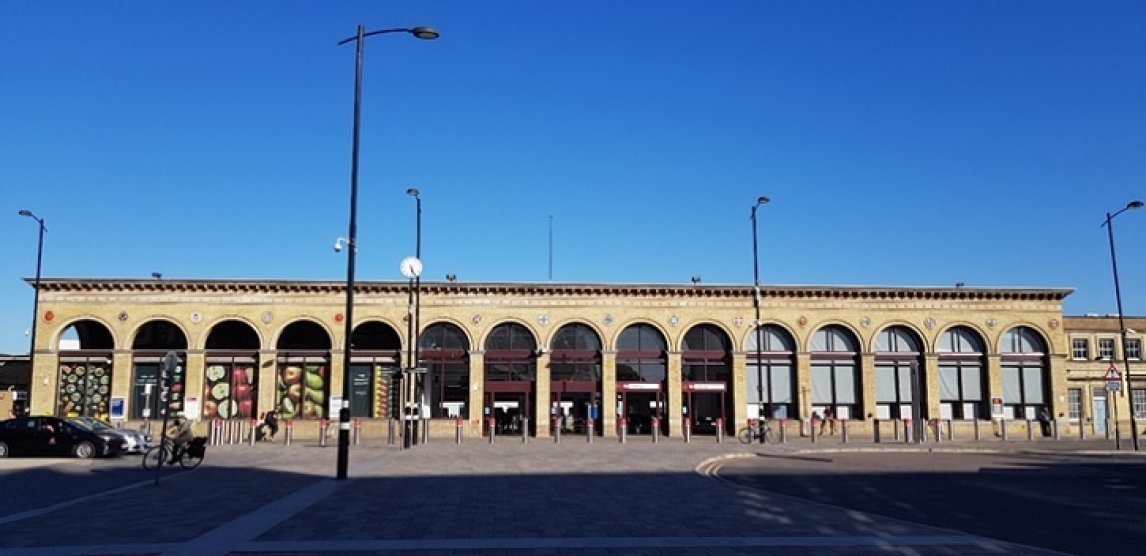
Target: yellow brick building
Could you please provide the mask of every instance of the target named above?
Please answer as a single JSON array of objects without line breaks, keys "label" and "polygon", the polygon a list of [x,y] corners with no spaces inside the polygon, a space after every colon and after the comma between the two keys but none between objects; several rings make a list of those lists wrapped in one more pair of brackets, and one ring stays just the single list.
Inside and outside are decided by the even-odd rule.
[{"label": "yellow brick building", "polygon": [[[784,421],[791,435],[806,431],[806,418],[830,410],[856,434],[869,434],[876,421],[927,418],[964,428],[998,419],[1033,420],[1040,409],[1081,419],[1096,415],[1084,390],[1097,383],[1107,365],[1076,359],[1071,339],[1088,334],[1089,321],[1063,318],[1062,303],[1070,289],[761,286],[759,334],[755,325],[754,288],[743,285],[651,285],[421,282],[416,312],[411,310],[409,284],[402,282],[361,282],[356,285],[350,369],[345,366],[345,285],[337,282],[297,281],[54,279],[42,281],[31,392],[32,413],[104,414],[134,423],[159,417],[164,406],[201,421],[252,419],[275,407],[303,434],[337,413],[345,383],[354,417],[362,420],[364,434],[377,436],[401,412],[400,378],[413,358],[423,370],[418,404],[407,401],[406,413],[429,416],[432,435],[451,435],[459,425],[469,437],[496,431],[502,434],[550,435],[557,426],[567,433],[648,434],[654,428],[667,435],[731,433],[761,413]],[[180,364],[166,386],[158,381],[163,357],[174,351]],[[416,322],[420,331],[416,357],[410,330]],[[1064,323],[1077,323],[1078,331],[1069,334]]]}]

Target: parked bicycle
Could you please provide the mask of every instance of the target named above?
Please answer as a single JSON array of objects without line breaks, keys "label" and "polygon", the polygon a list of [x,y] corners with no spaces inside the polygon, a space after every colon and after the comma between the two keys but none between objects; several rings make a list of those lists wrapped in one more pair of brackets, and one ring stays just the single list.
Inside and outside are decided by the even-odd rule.
[{"label": "parked bicycle", "polygon": [[763,420],[751,421],[748,426],[741,428],[736,437],[744,444],[750,444],[761,439],[766,443],[770,442],[774,442],[773,433],[769,424]]},{"label": "parked bicycle", "polygon": [[151,448],[143,455],[142,464],[144,469],[151,470],[166,464],[178,464],[185,469],[194,469],[201,464],[205,456],[207,437],[196,437],[183,449],[178,451],[172,439],[166,439],[159,445]]}]

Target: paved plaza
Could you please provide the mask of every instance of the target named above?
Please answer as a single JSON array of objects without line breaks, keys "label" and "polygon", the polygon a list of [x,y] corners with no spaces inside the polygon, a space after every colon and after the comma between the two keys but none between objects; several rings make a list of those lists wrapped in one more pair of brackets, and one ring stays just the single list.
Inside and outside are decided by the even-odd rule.
[{"label": "paved plaza", "polygon": [[369,441],[351,448],[350,480],[333,480],[337,449],[308,443],[210,446],[205,463],[197,470],[163,469],[160,475],[140,469],[137,456],[110,460],[0,460],[6,495],[0,506],[0,554],[42,555],[103,554],[225,555],[230,554],[665,554],[820,554],[843,555],[894,554],[945,555],[990,554],[1053,554],[1033,548],[757,490],[719,478],[722,462],[765,454],[773,457],[814,452],[923,450],[1103,453],[1115,447],[1108,441],[961,442],[924,445],[847,443],[831,437],[813,444],[802,438],[782,445],[750,446],[704,437],[691,440],[631,438],[623,445],[615,439],[566,438],[558,445],[550,439],[499,439],[493,444],[475,438],[459,445],[441,439],[409,449]]}]

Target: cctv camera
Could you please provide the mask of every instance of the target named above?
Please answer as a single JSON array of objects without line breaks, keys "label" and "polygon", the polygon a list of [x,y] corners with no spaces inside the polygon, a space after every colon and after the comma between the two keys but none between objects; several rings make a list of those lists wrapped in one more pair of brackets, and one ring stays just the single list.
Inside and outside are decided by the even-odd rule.
[{"label": "cctv camera", "polygon": [[336,252],[340,252],[342,248],[341,242],[335,242],[333,246],[334,251]]}]

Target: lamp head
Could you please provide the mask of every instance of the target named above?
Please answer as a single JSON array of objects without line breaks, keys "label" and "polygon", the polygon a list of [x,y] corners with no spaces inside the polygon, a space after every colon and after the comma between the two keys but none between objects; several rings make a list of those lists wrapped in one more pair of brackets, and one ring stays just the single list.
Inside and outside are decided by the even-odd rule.
[{"label": "lamp head", "polygon": [[159,280],[163,279],[162,278],[162,273],[156,272],[152,272],[151,275],[154,279]]},{"label": "lamp head", "polygon": [[1136,209],[1140,208],[1144,206],[1144,202],[1136,200],[1131,202],[1125,207],[1129,210]]},{"label": "lamp head", "polygon": [[764,196],[760,196],[757,202],[757,206],[763,205],[769,203],[770,201],[769,197]]},{"label": "lamp head", "polygon": [[28,217],[32,217],[34,216],[32,212],[28,210],[24,209],[26,210],[20,210],[19,213],[20,216]]},{"label": "lamp head", "polygon": [[433,40],[439,38],[439,33],[434,28],[425,26],[421,26],[410,29],[410,33],[417,38],[425,40]]},{"label": "lamp head", "polygon": [[699,275],[695,275],[691,277],[691,280],[693,284],[697,284],[701,282],[701,278]]},{"label": "lamp head", "polygon": [[336,241],[333,246],[333,250],[336,252],[340,252],[342,248],[342,244],[341,241]]},{"label": "lamp head", "polygon": [[448,273],[446,276],[447,281],[451,282],[456,282],[456,275],[452,273]]},{"label": "lamp head", "polygon": [[408,188],[406,192],[408,195],[417,198],[419,197],[419,190],[416,188]]}]

